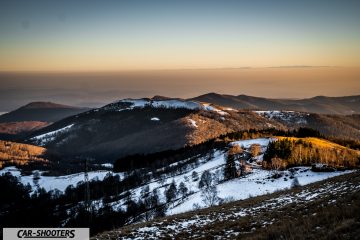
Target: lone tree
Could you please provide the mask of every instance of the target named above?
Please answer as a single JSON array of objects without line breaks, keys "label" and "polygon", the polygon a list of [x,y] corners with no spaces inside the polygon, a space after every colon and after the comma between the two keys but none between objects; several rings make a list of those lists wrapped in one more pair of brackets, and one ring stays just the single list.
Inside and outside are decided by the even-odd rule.
[{"label": "lone tree", "polygon": [[250,152],[253,158],[254,157],[255,157],[259,155],[261,151],[261,146],[258,144],[252,144],[250,147]]},{"label": "lone tree", "polygon": [[149,195],[150,202],[149,200],[150,204],[151,205],[149,206],[153,208],[158,206],[160,202],[159,200],[159,196],[158,189],[153,189],[153,190],[150,196]]},{"label": "lone tree", "polygon": [[[162,204],[160,201],[159,197],[159,193],[158,189],[153,189],[153,190],[148,198],[150,199],[148,207],[149,208],[151,209],[151,217],[156,218],[160,217],[164,217],[166,212],[166,204]],[[146,218],[146,213],[145,216]]]},{"label": "lone tree", "polygon": [[197,181],[199,178],[198,173],[195,171],[193,171],[192,174],[192,179],[193,181]]},{"label": "lone tree", "polygon": [[236,144],[237,145],[233,145],[229,150],[229,154],[235,155],[236,154],[241,154],[245,151],[244,150],[241,146]]},{"label": "lone tree", "polygon": [[211,186],[212,182],[212,174],[207,170],[206,170],[202,173],[201,178],[199,182],[199,187],[200,189],[209,188]]},{"label": "lone tree", "polygon": [[281,158],[275,157],[271,159],[271,168],[275,173],[274,172],[274,177],[279,177],[281,176],[280,172],[281,168],[285,167],[284,166],[284,162]]},{"label": "lone tree", "polygon": [[39,171],[35,171],[33,175],[33,181],[34,185],[38,188],[41,187],[39,185],[39,181],[41,177],[40,176],[40,175]]},{"label": "lone tree", "polygon": [[176,198],[177,189],[176,186],[175,181],[173,180],[169,187],[165,192],[165,194],[167,202],[170,202]]},{"label": "lone tree", "polygon": [[205,205],[210,207],[216,205],[219,201],[218,193],[217,188],[215,185],[212,185],[207,188],[203,189],[201,194],[202,198],[202,202],[203,201]]},{"label": "lone tree", "polygon": [[228,153],[226,159],[226,163],[224,169],[224,178],[225,180],[229,180],[237,177],[237,171],[235,162],[235,158],[234,154]]},{"label": "lone tree", "polygon": [[148,197],[149,193],[150,190],[149,185],[144,186],[141,190],[140,193],[141,198],[143,198],[143,199],[147,197]]},{"label": "lone tree", "polygon": [[185,198],[188,192],[188,188],[186,186],[182,181],[179,185],[179,187],[178,191],[180,195],[184,198]]}]

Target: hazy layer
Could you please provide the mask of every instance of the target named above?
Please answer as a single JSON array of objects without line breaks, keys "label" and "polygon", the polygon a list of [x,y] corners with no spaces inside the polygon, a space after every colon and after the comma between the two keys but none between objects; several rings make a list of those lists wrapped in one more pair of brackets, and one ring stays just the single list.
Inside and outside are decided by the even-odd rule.
[{"label": "hazy layer", "polygon": [[142,97],[151,97],[155,95],[162,95],[173,97],[187,98],[210,92],[236,95],[243,94],[274,98],[306,98],[320,95],[333,96],[356,95],[360,94],[360,68],[324,67],[296,67],[294,68],[265,68],[231,69],[181,70],[157,71],[145,71],[74,73],[38,73],[34,72],[12,73],[0,73],[0,111],[8,111],[32,101],[51,101],[59,103],[81,106],[99,106],[118,99],[129,97],[135,98]]}]

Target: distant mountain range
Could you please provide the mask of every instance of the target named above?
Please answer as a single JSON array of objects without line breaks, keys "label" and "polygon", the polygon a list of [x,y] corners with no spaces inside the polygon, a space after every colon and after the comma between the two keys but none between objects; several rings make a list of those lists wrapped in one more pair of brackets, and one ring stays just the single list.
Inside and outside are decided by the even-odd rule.
[{"label": "distant mountain range", "polygon": [[[37,145],[44,146],[48,149],[69,157],[84,156],[95,158],[102,161],[112,161],[120,157],[132,154],[150,153],[179,148],[200,143],[230,132],[252,129],[259,129],[274,128],[286,130],[301,127],[308,127],[316,129],[326,136],[355,140],[360,140],[360,117],[359,96],[341,97],[334,98],[328,97],[318,97],[300,100],[270,99],[246,96],[245,95],[235,96],[210,93],[189,100],[170,98],[162,96],[156,96],[152,98],[134,99],[125,99],[117,101],[96,109],[79,108],[47,102],[34,102],[6,114],[0,116],[0,139],[25,141]],[[338,113],[331,116],[327,113]],[[347,113],[354,113],[350,115],[341,115]]]},{"label": "distant mountain range", "polygon": [[190,99],[192,100],[211,103],[223,106],[239,109],[266,110],[288,110],[304,112],[324,114],[338,114],[347,115],[360,113],[360,95],[355,96],[337,97],[331,97],[319,96],[311,98],[295,100],[287,99],[275,99],[256,97],[244,95],[240,95],[236,96],[213,93],[210,93]]},{"label": "distant mountain range", "polygon": [[90,108],[81,108],[48,102],[32,102],[13,111],[0,115],[0,139],[15,139],[31,132],[47,126],[52,123],[60,120],[69,116],[75,115],[82,112],[90,110]]},{"label": "distant mountain range", "polygon": [[103,107],[78,114],[56,122],[31,134],[26,140],[31,143],[42,146],[66,156],[72,157],[79,156],[94,158],[103,161],[113,161],[117,158],[128,155],[150,153],[180,148],[189,145],[194,145],[217,137],[230,132],[253,129],[262,129],[273,128],[286,130],[302,127],[308,127],[316,129],[326,136],[358,140],[360,139],[360,115],[329,115],[291,111],[271,111],[239,110],[202,101],[175,99],[157,96],[153,98],[133,99],[124,99],[107,105]]},{"label": "distant mountain range", "polygon": [[107,105],[103,107],[72,116],[57,122],[34,133],[28,138],[29,142],[46,147],[66,155],[85,156],[112,161],[119,157],[131,154],[148,153],[180,148],[186,145],[193,145],[218,136],[224,133],[243,129],[256,128],[266,128],[268,123],[281,128],[276,122],[264,118],[252,112],[248,112],[240,114],[236,111],[193,101],[189,101],[178,99],[170,99],[162,97],[156,97],[151,99],[125,99]]},{"label": "distant mountain range", "polygon": [[58,104],[50,102],[32,102],[13,111],[7,113],[0,116],[0,123],[9,122],[37,121],[46,122],[55,122],[69,116],[74,115],[88,110],[91,108],[81,108],[70,106]]}]

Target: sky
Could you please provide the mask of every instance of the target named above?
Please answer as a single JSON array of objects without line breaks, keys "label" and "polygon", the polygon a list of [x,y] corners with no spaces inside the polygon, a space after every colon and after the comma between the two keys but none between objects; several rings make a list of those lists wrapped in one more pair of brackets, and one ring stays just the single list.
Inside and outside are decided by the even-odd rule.
[{"label": "sky", "polygon": [[0,111],[8,111],[32,101],[50,101],[81,106],[98,106],[114,100],[126,97],[150,97],[154,95],[161,95],[187,98],[210,92],[216,92],[237,95],[241,94],[277,98],[302,98],[320,95],[339,96],[360,94],[360,0],[304,0],[300,1],[282,0],[184,0],[180,1],[164,0],[0,0]]},{"label": "sky", "polygon": [[222,1],[206,0],[184,0],[180,1],[166,0],[60,0],[0,0],[0,71],[90,71],[157,69],[240,67],[261,67],[299,65],[334,66],[355,66],[360,62],[360,1],[346,0],[305,0],[301,1],[279,0],[226,0]]}]

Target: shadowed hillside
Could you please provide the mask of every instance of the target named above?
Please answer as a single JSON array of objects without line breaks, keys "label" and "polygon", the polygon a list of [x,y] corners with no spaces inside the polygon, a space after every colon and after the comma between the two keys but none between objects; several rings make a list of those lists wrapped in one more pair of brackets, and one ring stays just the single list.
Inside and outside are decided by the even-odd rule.
[{"label": "shadowed hillside", "polygon": [[292,100],[288,99],[272,99],[242,95],[235,96],[229,95],[225,95],[214,93],[209,93],[190,99],[193,100],[207,102],[224,106],[240,109],[269,110],[288,110],[306,112],[326,114],[342,114],[346,115],[351,114],[360,114],[360,96],[332,97],[319,96],[307,99]]},{"label": "shadowed hillside", "polygon": [[54,122],[69,116],[77,114],[89,110],[86,108],[80,108],[64,105],[48,102],[33,102],[26,105],[8,113],[4,114],[0,116],[0,122],[16,122],[31,121]]}]

